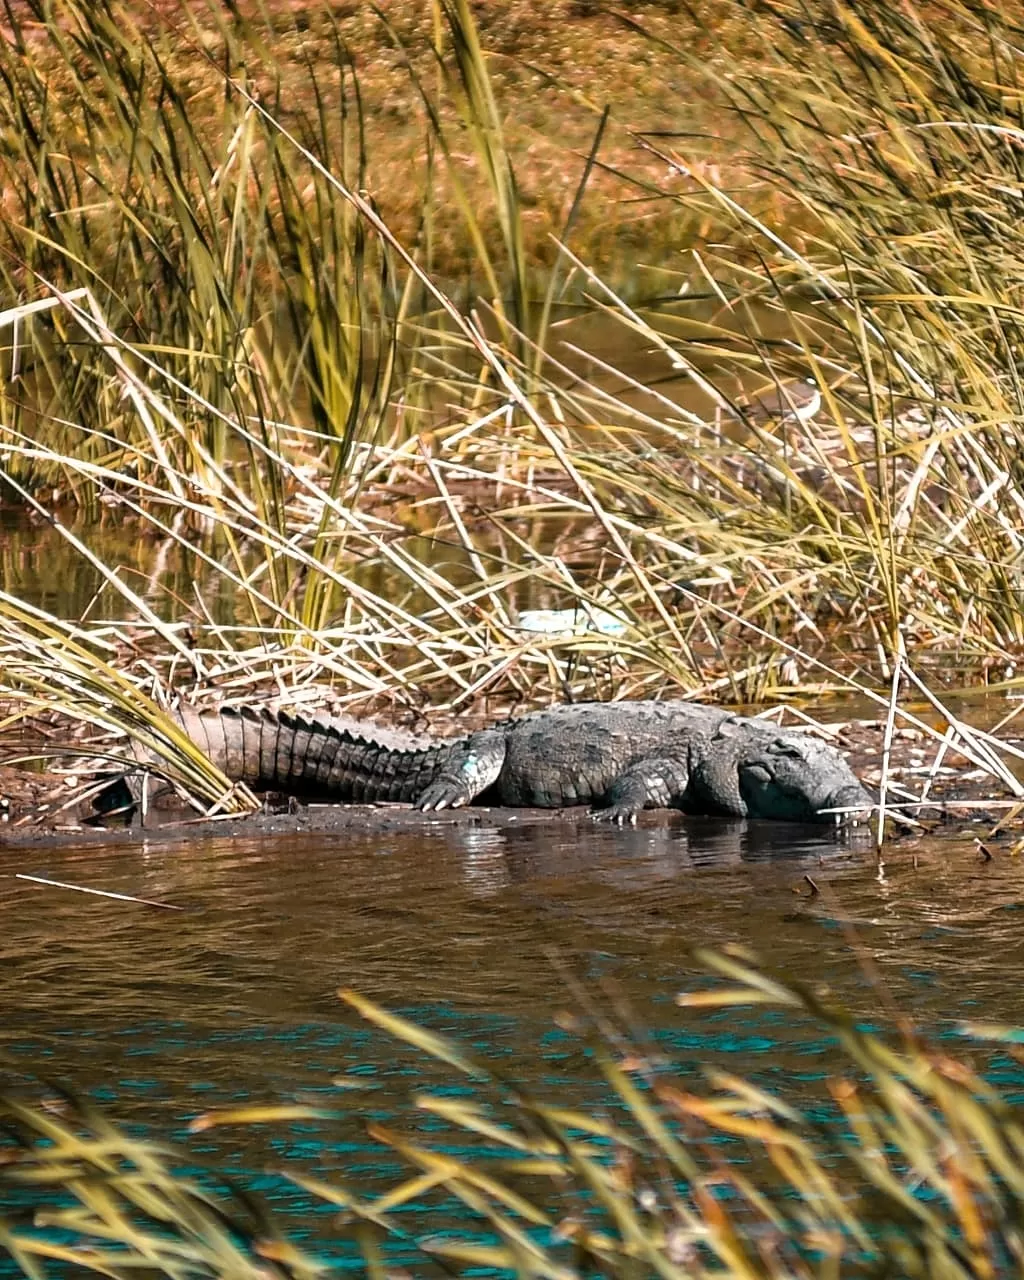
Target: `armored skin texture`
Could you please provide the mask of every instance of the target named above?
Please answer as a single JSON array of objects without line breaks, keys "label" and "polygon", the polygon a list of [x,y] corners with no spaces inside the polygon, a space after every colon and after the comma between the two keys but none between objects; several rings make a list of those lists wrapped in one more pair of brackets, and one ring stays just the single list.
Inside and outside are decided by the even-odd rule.
[{"label": "armored skin texture", "polygon": [[593,806],[596,820],[632,823],[644,808],[675,808],[691,814],[833,823],[833,809],[868,811],[874,802],[838,750],[816,738],[715,708],[675,700],[569,704],[544,710],[454,739],[424,739],[347,718],[306,717],[262,709],[229,709],[203,714],[187,708],[174,714],[184,730],[229,778],[263,789],[314,799],[354,802],[405,801],[424,811],[479,803],[512,807]]}]

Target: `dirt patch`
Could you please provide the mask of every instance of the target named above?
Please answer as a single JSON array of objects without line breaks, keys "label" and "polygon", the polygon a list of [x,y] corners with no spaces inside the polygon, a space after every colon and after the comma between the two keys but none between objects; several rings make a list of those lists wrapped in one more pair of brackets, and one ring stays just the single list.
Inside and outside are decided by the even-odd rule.
[{"label": "dirt patch", "polygon": [[274,805],[247,817],[226,819],[190,817],[184,812],[159,814],[146,824],[90,825],[68,821],[20,826],[9,820],[0,828],[0,847],[31,847],[94,844],[176,843],[188,838],[272,838],[305,834],[384,833],[399,830],[431,831],[439,828],[510,827],[541,822],[562,825],[587,825],[590,821],[584,808],[560,810],[527,810],[474,808],[427,815],[403,805],[296,804],[277,810]]}]

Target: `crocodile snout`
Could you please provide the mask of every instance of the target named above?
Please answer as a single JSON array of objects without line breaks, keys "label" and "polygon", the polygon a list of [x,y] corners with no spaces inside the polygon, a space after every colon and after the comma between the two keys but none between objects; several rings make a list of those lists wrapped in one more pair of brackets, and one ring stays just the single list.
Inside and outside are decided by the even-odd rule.
[{"label": "crocodile snout", "polygon": [[[841,821],[853,821],[863,816],[875,806],[875,801],[861,784],[849,784],[840,788],[832,794],[821,808],[826,810],[840,809],[862,811],[857,813],[851,812],[833,815]],[[829,817],[827,813],[822,817]]]}]

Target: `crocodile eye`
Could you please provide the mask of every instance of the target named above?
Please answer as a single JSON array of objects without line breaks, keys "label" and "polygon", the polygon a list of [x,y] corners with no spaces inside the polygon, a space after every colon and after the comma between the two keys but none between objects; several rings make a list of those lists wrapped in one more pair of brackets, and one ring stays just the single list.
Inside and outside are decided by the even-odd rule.
[{"label": "crocodile eye", "polygon": [[785,739],[777,739],[770,744],[770,750],[772,754],[800,760],[804,760],[804,752],[801,745]]}]

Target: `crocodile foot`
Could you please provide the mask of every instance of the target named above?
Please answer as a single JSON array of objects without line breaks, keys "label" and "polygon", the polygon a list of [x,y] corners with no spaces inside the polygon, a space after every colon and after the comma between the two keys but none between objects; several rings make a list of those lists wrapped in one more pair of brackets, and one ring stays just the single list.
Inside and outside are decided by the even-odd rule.
[{"label": "crocodile foot", "polygon": [[414,808],[423,811],[436,811],[445,809],[462,807],[470,803],[475,793],[465,779],[448,776],[442,776],[429,785],[414,802]]}]

